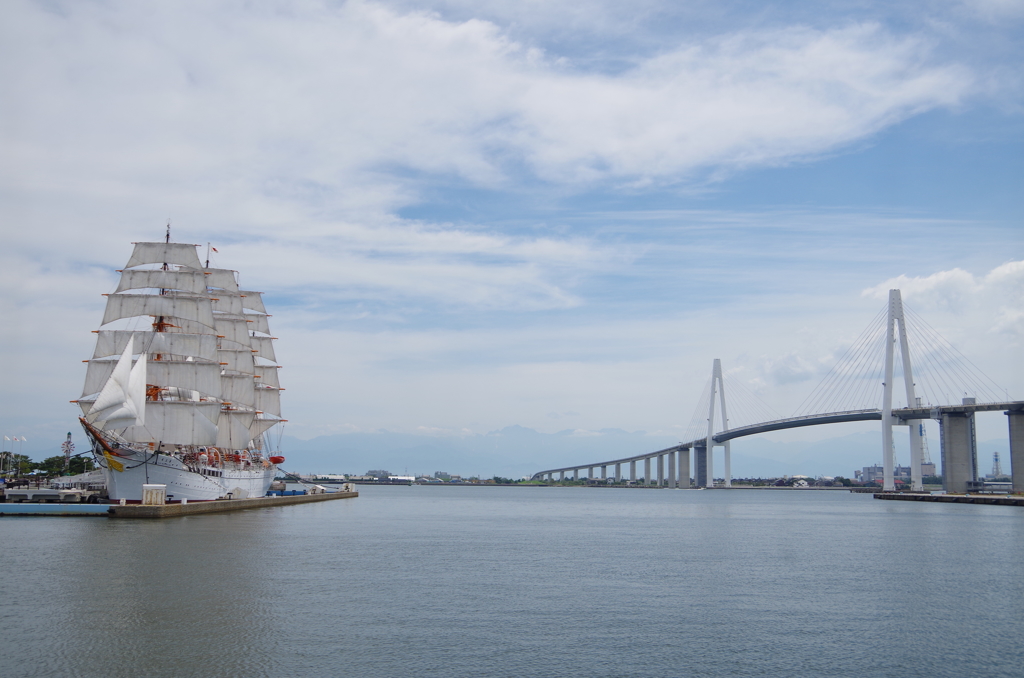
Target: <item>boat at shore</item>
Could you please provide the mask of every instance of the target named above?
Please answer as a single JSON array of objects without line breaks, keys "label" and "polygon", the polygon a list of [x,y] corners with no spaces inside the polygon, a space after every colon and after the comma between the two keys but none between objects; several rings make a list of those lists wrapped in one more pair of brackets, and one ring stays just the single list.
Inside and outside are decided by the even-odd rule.
[{"label": "boat at shore", "polygon": [[271,451],[269,431],[281,421],[278,367],[261,292],[241,290],[234,270],[210,268],[208,252],[205,267],[200,261],[196,245],[170,242],[169,232],[164,242],[137,242],[114,293],[109,294],[81,396],[76,402],[82,409],[81,421],[112,500],[141,501],[145,484],[165,485],[169,501],[264,497],[285,457]]}]

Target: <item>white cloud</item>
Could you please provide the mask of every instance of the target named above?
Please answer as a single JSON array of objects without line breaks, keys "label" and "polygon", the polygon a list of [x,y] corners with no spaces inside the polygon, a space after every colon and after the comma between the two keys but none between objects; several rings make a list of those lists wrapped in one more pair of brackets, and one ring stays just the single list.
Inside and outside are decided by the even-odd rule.
[{"label": "white cloud", "polygon": [[958,268],[918,277],[900,275],[863,291],[862,296],[885,300],[890,289],[900,289],[902,298],[913,308],[930,311],[941,311],[971,319],[968,324],[973,332],[977,329],[1024,338],[1024,261],[1010,261],[996,267],[984,275],[978,276]]},{"label": "white cloud", "polygon": [[9,101],[18,102],[8,117],[6,180],[26,190],[61,180],[64,190],[116,192],[125,182],[156,191],[238,190],[335,209],[360,205],[368,189],[379,206],[411,198],[388,177],[396,170],[455,175],[475,184],[499,185],[520,161],[546,179],[579,186],[596,181],[674,181],[698,169],[775,164],[830,151],[922,110],[954,105],[972,88],[972,75],[963,68],[939,63],[922,40],[895,36],[874,23],[826,30],[803,28],[749,31],[681,44],[616,75],[589,73],[506,37],[493,23],[477,20],[450,22],[419,12],[403,13],[358,0],[341,5],[202,3],[160,5],[67,3],[56,13],[21,3],[9,7],[4,51]]}]

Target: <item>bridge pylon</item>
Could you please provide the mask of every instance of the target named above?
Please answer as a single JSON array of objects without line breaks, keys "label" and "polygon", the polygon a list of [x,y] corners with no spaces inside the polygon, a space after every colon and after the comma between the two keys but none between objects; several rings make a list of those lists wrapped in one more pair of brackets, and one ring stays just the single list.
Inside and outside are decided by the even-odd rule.
[{"label": "bridge pylon", "polygon": [[716,445],[724,448],[724,487],[731,487],[731,455],[730,442],[719,443],[714,440],[715,430],[714,426],[717,394],[721,411],[722,432],[728,431],[728,423],[723,376],[720,359],[715,358],[713,363],[706,442],[706,447],[695,449],[697,458],[695,462],[696,466],[695,480],[698,487],[714,487],[713,449]]},{"label": "bridge pylon", "polygon": [[925,432],[919,421],[896,422],[892,414],[892,404],[894,373],[894,358],[897,329],[902,365],[907,407],[920,404],[915,392],[907,331],[900,289],[890,289],[889,294],[885,342],[885,367],[883,386],[882,431],[883,473],[883,491],[891,491],[895,490],[893,439],[893,426],[898,423],[909,425],[910,434],[911,476],[912,490],[919,491],[923,490],[921,469],[923,453],[922,437]]}]

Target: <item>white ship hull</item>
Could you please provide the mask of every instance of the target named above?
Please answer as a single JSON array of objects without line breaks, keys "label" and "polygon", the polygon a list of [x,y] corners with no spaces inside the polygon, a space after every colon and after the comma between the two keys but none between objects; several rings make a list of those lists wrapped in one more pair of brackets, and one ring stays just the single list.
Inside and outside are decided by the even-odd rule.
[{"label": "white ship hull", "polygon": [[234,498],[264,497],[276,473],[276,466],[232,470],[204,467],[197,473],[185,467],[178,459],[165,455],[153,455],[149,462],[127,458],[119,459],[125,471],[118,471],[105,466],[103,470],[107,486],[108,496],[112,500],[142,501],[142,484],[163,484],[167,486],[166,492],[168,501],[179,501],[186,498],[190,501],[213,500],[230,495]]}]

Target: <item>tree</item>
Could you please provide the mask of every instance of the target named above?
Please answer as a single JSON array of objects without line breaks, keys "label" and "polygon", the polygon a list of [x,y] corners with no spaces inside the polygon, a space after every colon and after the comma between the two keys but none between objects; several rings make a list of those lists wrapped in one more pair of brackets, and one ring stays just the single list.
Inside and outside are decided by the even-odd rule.
[{"label": "tree", "polygon": [[[32,470],[34,466],[30,459],[27,455],[19,454],[11,454],[11,467],[17,477],[18,476],[26,474]],[[6,462],[4,468],[8,468]]]},{"label": "tree", "polygon": [[37,470],[44,471],[49,476],[56,476],[62,474],[64,470],[65,457],[61,455],[45,458],[43,461],[33,464],[33,467]]}]

